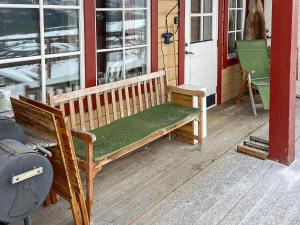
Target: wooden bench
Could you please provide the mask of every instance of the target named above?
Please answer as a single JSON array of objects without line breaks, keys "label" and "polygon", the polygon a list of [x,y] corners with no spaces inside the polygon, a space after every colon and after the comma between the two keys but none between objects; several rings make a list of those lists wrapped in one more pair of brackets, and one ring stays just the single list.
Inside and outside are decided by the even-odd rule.
[{"label": "wooden bench", "polygon": [[[200,145],[202,141],[202,125],[203,121],[202,110],[202,103],[205,92],[198,90],[189,90],[167,85],[167,78],[165,70],[149,74],[112,83],[63,94],[55,96],[51,94],[48,97],[48,101],[51,106],[60,108],[69,119],[71,124],[75,147],[78,158],[78,164],[80,169],[86,172],[87,194],[86,198],[88,211],[91,216],[93,200],[93,179],[103,166],[167,134],[171,134],[176,139],[192,144],[198,142]],[[196,98],[199,108],[193,108]]]}]

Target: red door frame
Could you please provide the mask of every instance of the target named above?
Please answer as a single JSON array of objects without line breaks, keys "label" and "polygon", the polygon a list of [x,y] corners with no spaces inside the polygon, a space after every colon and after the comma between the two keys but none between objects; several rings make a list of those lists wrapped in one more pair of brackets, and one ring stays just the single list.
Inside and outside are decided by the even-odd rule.
[{"label": "red door frame", "polygon": [[271,85],[270,108],[270,152],[269,159],[288,165],[289,165],[295,160],[295,123],[296,93],[296,84],[297,64],[298,54],[297,56],[298,38],[298,0],[283,1],[281,0],[273,0],[272,15],[272,43],[271,66]]}]

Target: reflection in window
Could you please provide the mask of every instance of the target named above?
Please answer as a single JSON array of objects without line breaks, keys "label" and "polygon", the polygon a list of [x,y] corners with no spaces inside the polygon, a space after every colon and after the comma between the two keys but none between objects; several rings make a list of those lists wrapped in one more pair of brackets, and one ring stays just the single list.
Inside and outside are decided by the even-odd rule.
[{"label": "reflection in window", "polygon": [[[11,96],[23,95],[33,99],[40,100],[46,102],[46,93],[52,91],[56,93],[62,93],[80,89],[80,71],[83,54],[81,51],[81,42],[79,36],[81,27],[79,22],[82,8],[79,5],[79,0],[0,0],[0,113],[10,109],[7,102]],[[40,10],[43,10],[44,16],[44,23],[40,23]],[[42,42],[45,48],[41,49],[41,31],[44,31],[44,39]],[[43,9],[38,8],[40,1],[48,6]],[[16,4],[8,6],[2,4]],[[46,84],[40,81],[45,80]]]},{"label": "reflection in window", "polygon": [[44,0],[44,4],[47,5],[78,5],[78,0]]},{"label": "reflection in window", "polygon": [[122,11],[108,11],[106,12],[97,12],[96,16],[97,24],[97,48],[100,49],[107,49],[123,47],[123,26],[122,15]]},{"label": "reflection in window", "polygon": [[147,22],[146,18],[147,14],[146,10],[140,11],[134,10],[136,11],[126,11],[125,16],[125,33],[126,39],[125,37],[126,42],[126,46],[130,46],[146,44],[147,42],[147,26],[146,22]]},{"label": "reflection in window", "polygon": [[72,56],[68,57],[66,57],[47,59],[46,62],[46,74],[47,78],[46,81],[47,89],[47,93],[52,92],[55,94],[60,94],[78,90],[79,89],[80,69],[80,58],[77,56],[74,57]]},{"label": "reflection in window", "polygon": [[40,54],[39,19],[39,13],[38,9],[0,9],[0,59],[18,58],[23,57],[35,56]]},{"label": "reflection in window", "polygon": [[108,1],[96,0],[97,10],[96,18],[97,34],[97,76],[98,84],[108,83],[140,75],[147,73],[148,59],[147,55],[149,44],[147,38],[148,21],[147,12],[147,0],[112,0]]},{"label": "reflection in window", "polygon": [[46,54],[50,54],[79,51],[79,15],[77,10],[55,10],[49,9],[51,10],[45,10],[44,14],[45,16],[45,38]]},{"label": "reflection in window", "polygon": [[98,64],[97,62],[98,68],[98,84],[102,84],[109,83],[123,79],[123,51],[116,51],[112,52],[106,52],[98,53],[97,58]]},{"label": "reflection in window", "polygon": [[228,27],[228,58],[233,58],[236,56],[235,53],[235,44],[236,40],[242,40],[243,36],[244,29],[245,13],[245,0],[230,0],[229,2],[229,6]]},{"label": "reflection in window", "polygon": [[142,75],[146,73],[147,65],[147,48],[138,48],[136,49],[132,49],[126,50],[125,55],[125,64],[126,78],[129,78]]},{"label": "reflection in window", "polygon": [[39,4],[39,0],[0,0],[0,4]]},{"label": "reflection in window", "polygon": [[26,96],[30,98],[39,100],[41,99],[40,80],[40,63],[37,61],[29,61],[31,62],[14,63],[2,65],[0,67],[0,113],[6,111],[10,110],[6,102],[9,101],[10,96],[16,96],[21,95]]}]

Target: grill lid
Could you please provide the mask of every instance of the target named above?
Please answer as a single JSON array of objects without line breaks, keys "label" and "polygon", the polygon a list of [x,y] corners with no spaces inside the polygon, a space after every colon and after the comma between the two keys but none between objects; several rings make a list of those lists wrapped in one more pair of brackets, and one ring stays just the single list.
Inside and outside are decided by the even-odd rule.
[{"label": "grill lid", "polygon": [[[2,144],[0,150],[0,206],[0,221],[5,222],[12,222],[23,218],[27,216],[43,202],[50,190],[53,177],[53,170],[51,165],[47,158],[39,154],[34,152],[29,148],[19,142],[12,140],[1,140]],[[10,148],[5,148],[6,144]]]}]

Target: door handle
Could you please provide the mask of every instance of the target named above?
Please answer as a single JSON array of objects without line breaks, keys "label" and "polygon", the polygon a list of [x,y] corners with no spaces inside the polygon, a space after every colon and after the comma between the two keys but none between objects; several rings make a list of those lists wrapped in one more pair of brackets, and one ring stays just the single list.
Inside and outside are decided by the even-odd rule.
[{"label": "door handle", "polygon": [[194,55],[196,53],[185,51],[185,54],[188,55]]}]

